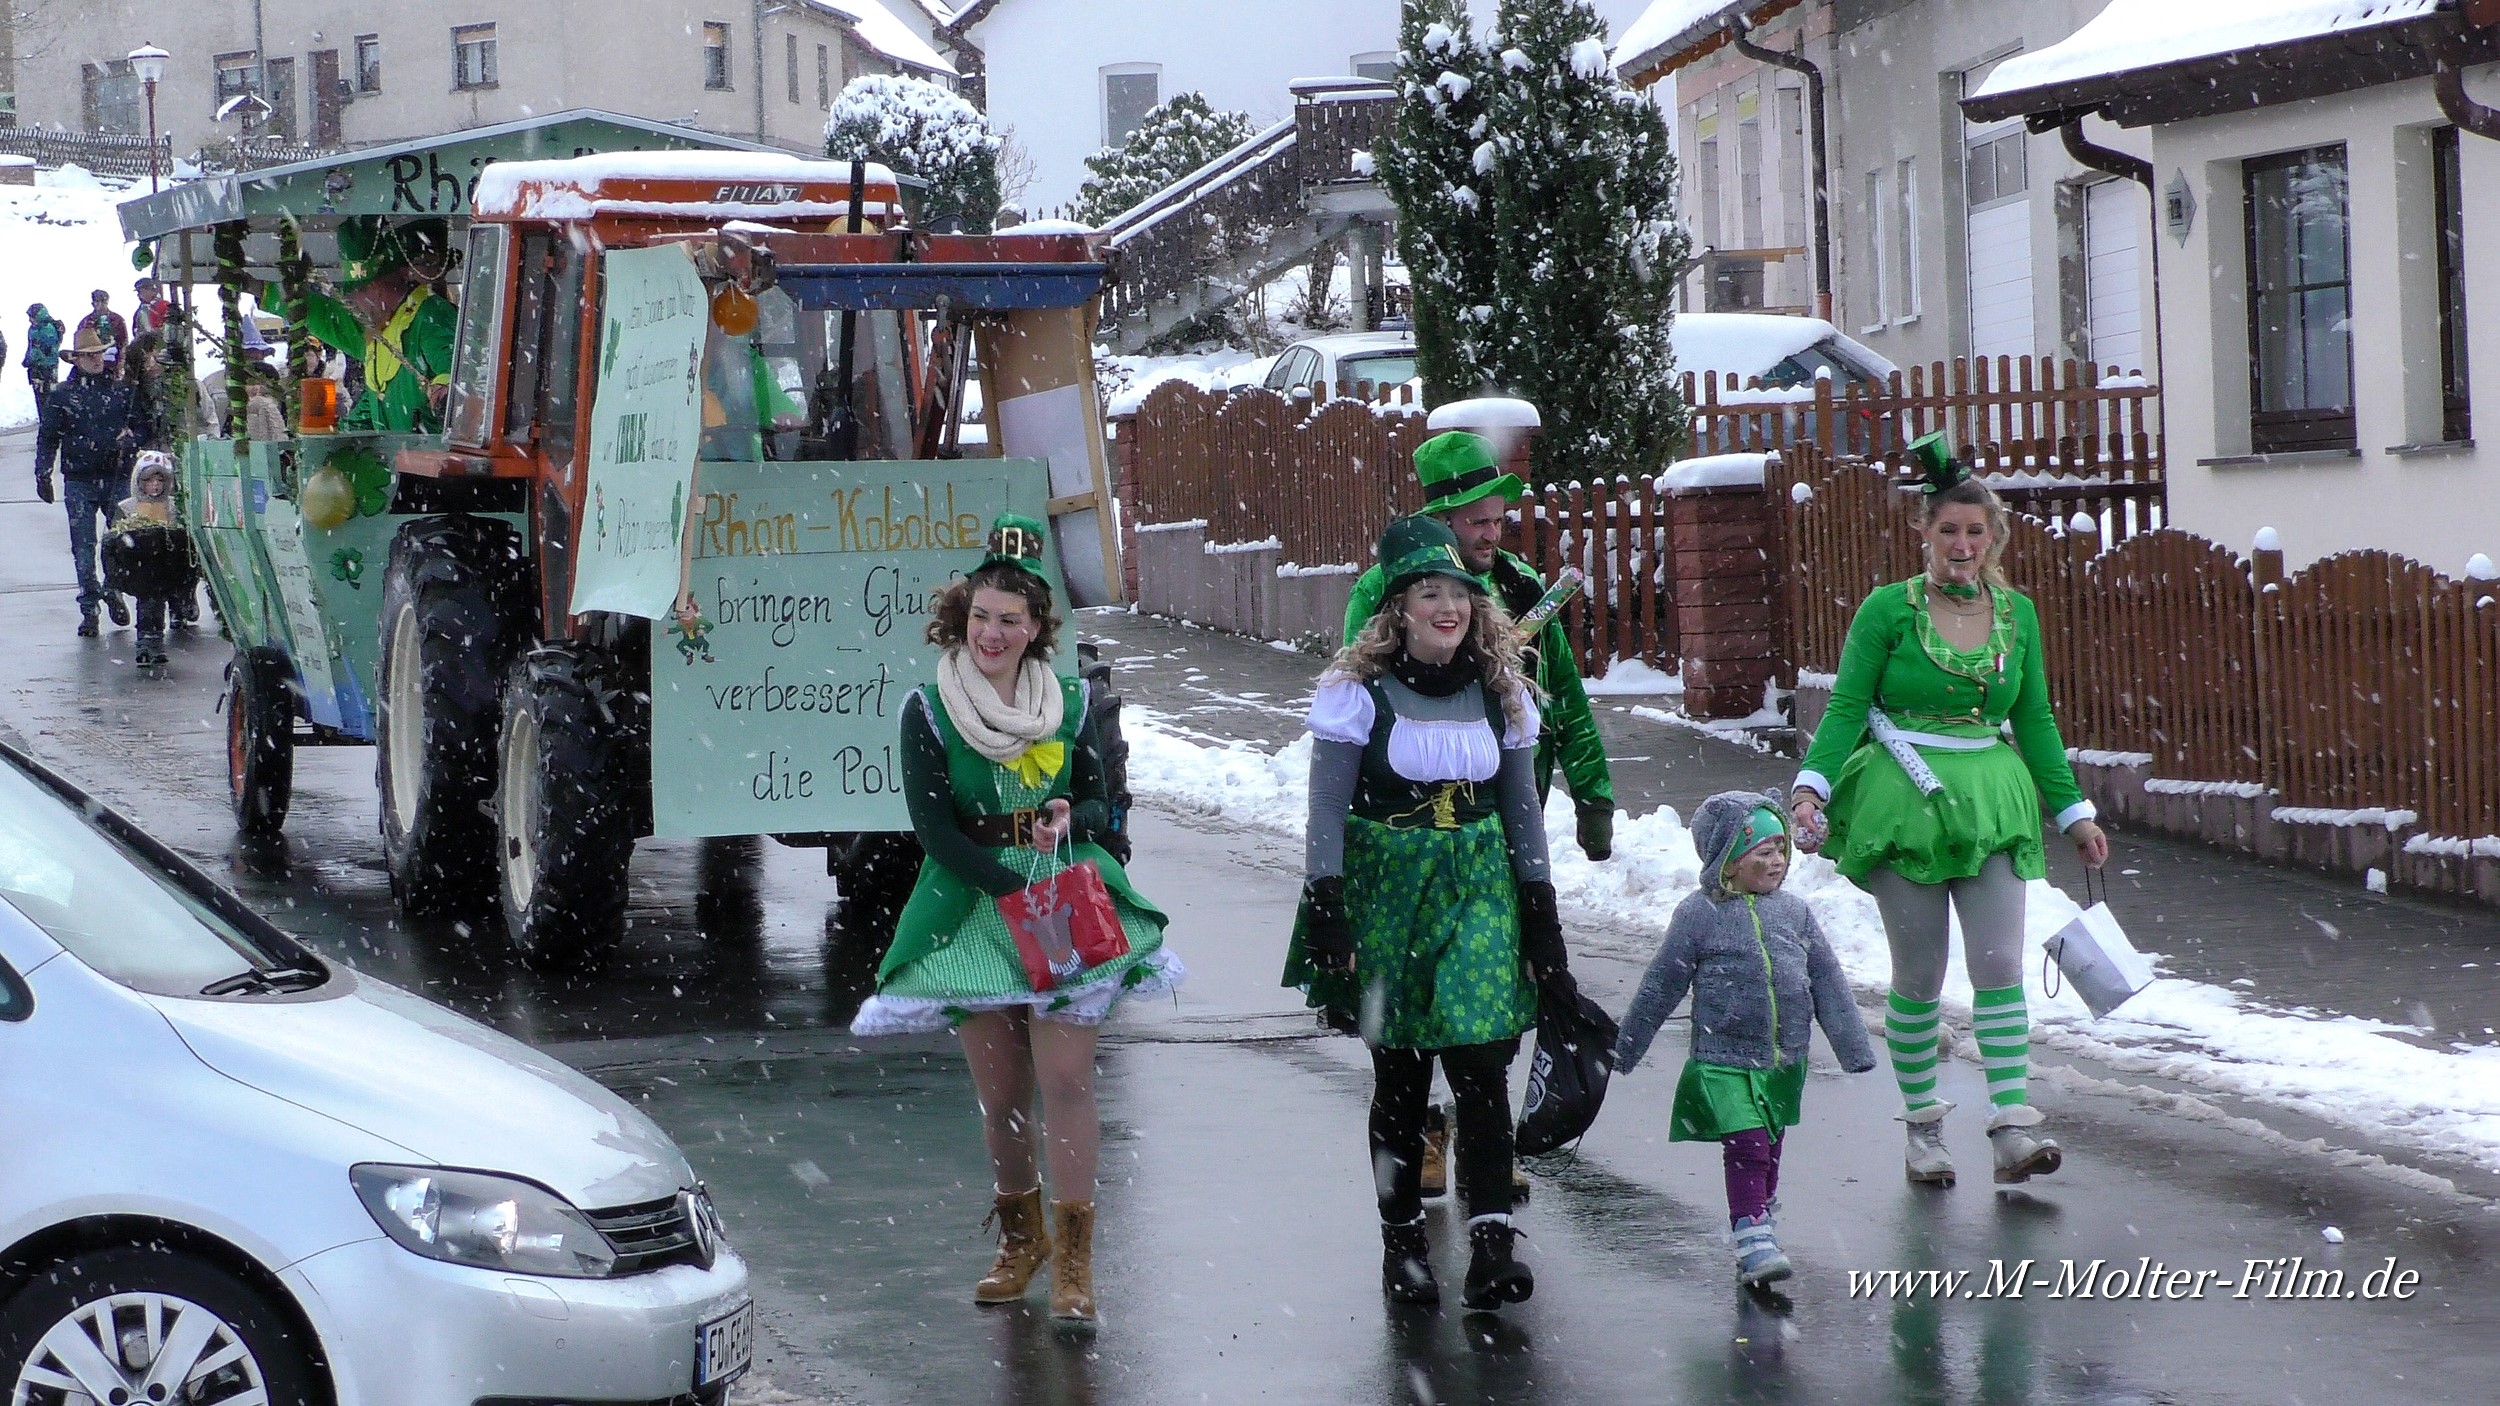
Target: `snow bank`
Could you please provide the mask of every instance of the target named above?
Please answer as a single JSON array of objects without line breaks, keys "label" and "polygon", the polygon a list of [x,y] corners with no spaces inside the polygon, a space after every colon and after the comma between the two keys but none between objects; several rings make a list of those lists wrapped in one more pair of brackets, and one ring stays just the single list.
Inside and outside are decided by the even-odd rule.
[{"label": "snow bank", "polygon": [[1200,389],[1221,390],[1239,383],[1235,378],[1240,368],[1255,359],[1249,351],[1227,348],[1194,356],[1150,357],[1132,356],[1099,358],[1096,376],[1109,393],[1106,413],[1113,416],[1134,415],[1152,389],[1168,380],[1181,380]]},{"label": "snow bank", "polygon": [[[2035,1042],[2133,1074],[2230,1094],[2328,1121],[2370,1142],[2466,1159],[2500,1171],[2500,1045],[2424,1047],[2402,1038],[2426,1031],[2352,1016],[2266,1008],[2257,994],[2176,978],[2160,978],[2109,1018],[2095,1020],[2070,986],[2050,996],[2035,978],[2029,983]],[[1307,815],[1308,737],[1271,754],[1240,741],[1190,741],[1179,722],[1132,706],[1127,716],[1131,788],[1140,801],[1290,838],[1301,836]],[[1651,956],[1676,905],[1699,885],[1699,862],[1690,833],[1674,807],[1618,817],[1614,859],[1593,865],[1568,843],[1553,847],[1553,877],[1568,920],[1613,930],[1574,935],[1580,949],[1639,963]],[[1819,856],[1800,855],[1788,886],[1809,903],[1859,993],[1873,998],[1889,981],[1889,950],[1874,903]],[[2071,897],[2045,881],[2034,881],[2027,896],[2025,971],[2041,972],[2045,941],[2080,912]],[[1971,992],[1959,954],[1947,966],[1948,1027],[1967,1055]],[[2122,911],[2134,943],[2160,968],[2163,930],[2153,913]],[[1568,836],[1574,824],[1568,798],[1557,795],[1548,816],[1549,833]],[[1285,933],[1263,935],[1281,953]]]},{"label": "snow bank", "polygon": [[116,205],[130,193],[125,182],[107,185],[81,169],[67,168],[59,172],[39,172],[35,187],[0,185],[0,330],[7,338],[7,356],[0,360],[0,428],[32,425],[35,414],[32,392],[19,365],[25,349],[27,306],[40,301],[64,324],[64,353],[72,330],[89,309],[91,290],[110,292],[115,310],[127,319],[134,305],[131,247],[122,237]]},{"label": "snow bank", "polygon": [[2107,8],[2061,43],[2004,60],[1973,96],[1981,98],[2164,66],[2330,34],[2355,32],[2422,19],[2435,12],[2437,0],[2204,0],[2185,6],[2174,0],[2111,0]]},{"label": "snow bank", "polygon": [[1760,488],[1764,486],[1769,455],[1764,453],[1730,453],[1682,460],[1670,466],[1658,481],[1663,491],[1745,487]]},{"label": "snow bank", "polygon": [[1535,406],[1526,400],[1509,397],[1477,397],[1449,402],[1434,409],[1428,420],[1428,428],[1434,431],[1498,428],[1507,429],[1541,429],[1541,418]]},{"label": "snow bank", "polygon": [[1611,661],[1602,676],[1584,680],[1585,691],[1591,696],[1642,696],[1679,695],[1686,690],[1680,675],[1666,673],[1637,658],[1618,658]]}]

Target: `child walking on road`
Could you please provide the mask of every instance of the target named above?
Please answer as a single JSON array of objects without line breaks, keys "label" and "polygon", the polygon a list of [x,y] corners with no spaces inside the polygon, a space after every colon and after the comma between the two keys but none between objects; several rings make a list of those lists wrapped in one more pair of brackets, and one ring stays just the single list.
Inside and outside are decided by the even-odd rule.
[{"label": "child walking on road", "polygon": [[1702,862],[1701,885],[1677,910],[1623,1022],[1614,1060],[1617,1073],[1627,1073],[1639,1063],[1660,1025],[1692,991],[1692,1047],[1672,1107],[1670,1141],[1715,1140],[1721,1143],[1739,1279],[1753,1287],[1789,1277],[1793,1268],[1776,1240],[1776,1198],[1783,1132],[1799,1120],[1812,1022],[1819,1019],[1845,1070],[1857,1074],[1877,1067],[1869,1036],[1833,951],[1803,899],[1779,891],[1789,863],[1788,819],[1776,796],[1728,791],[1710,797],[1694,815],[1693,834]]}]

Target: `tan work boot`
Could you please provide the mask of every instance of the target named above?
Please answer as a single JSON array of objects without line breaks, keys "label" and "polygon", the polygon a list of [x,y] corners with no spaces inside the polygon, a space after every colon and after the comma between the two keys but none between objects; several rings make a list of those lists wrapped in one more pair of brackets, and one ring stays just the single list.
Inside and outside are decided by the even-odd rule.
[{"label": "tan work boot", "polygon": [[1055,1319],[1091,1325],[1097,1318],[1092,1279],[1091,1255],[1096,1203],[1061,1201],[1053,1203],[1052,1214],[1055,1242],[1052,1248],[1053,1282],[1051,1313]]},{"label": "tan work boot", "polygon": [[1036,1274],[1051,1255],[1052,1244],[1044,1222],[1041,1187],[1018,1193],[999,1193],[984,1226],[997,1225],[1002,1239],[998,1256],[988,1273],[977,1283],[974,1293],[976,1303],[993,1305],[1013,1302],[1023,1297]]},{"label": "tan work boot", "polygon": [[1447,1195],[1448,1179],[1449,1121],[1445,1112],[1437,1106],[1427,1108],[1425,1133],[1420,1169],[1420,1195],[1425,1199],[1435,1199]]}]

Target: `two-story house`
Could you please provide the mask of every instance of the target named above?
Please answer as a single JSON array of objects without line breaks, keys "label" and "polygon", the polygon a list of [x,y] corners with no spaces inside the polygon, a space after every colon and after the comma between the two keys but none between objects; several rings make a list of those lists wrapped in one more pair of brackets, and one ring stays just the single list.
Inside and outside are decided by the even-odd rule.
[{"label": "two-story house", "polygon": [[[156,128],[180,155],[246,131],[327,147],[385,142],[575,108],[596,108],[756,139],[804,152],[821,149],[825,111],[846,81],[863,73],[903,71],[952,82],[953,68],[910,22],[877,0],[726,0],[714,7],[650,0],[563,0],[520,6],[473,0],[447,6],[410,0],[201,0],[181,5],[115,0],[40,0],[12,14],[18,123],[70,132],[145,133],[145,95],[126,55],[146,43],[172,54],[155,98]],[[927,19],[915,0],[893,0]]]}]

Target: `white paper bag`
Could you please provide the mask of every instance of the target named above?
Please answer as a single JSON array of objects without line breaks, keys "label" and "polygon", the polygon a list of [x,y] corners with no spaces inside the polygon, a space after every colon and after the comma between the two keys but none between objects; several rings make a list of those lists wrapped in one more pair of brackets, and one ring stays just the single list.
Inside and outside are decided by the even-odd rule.
[{"label": "white paper bag", "polygon": [[[2093,903],[2046,941],[2046,952],[2096,1017],[2104,1017],[2149,985],[2155,976],[2149,961],[2134,948],[2105,901]],[[2055,995],[2044,970],[2044,989]]]}]

